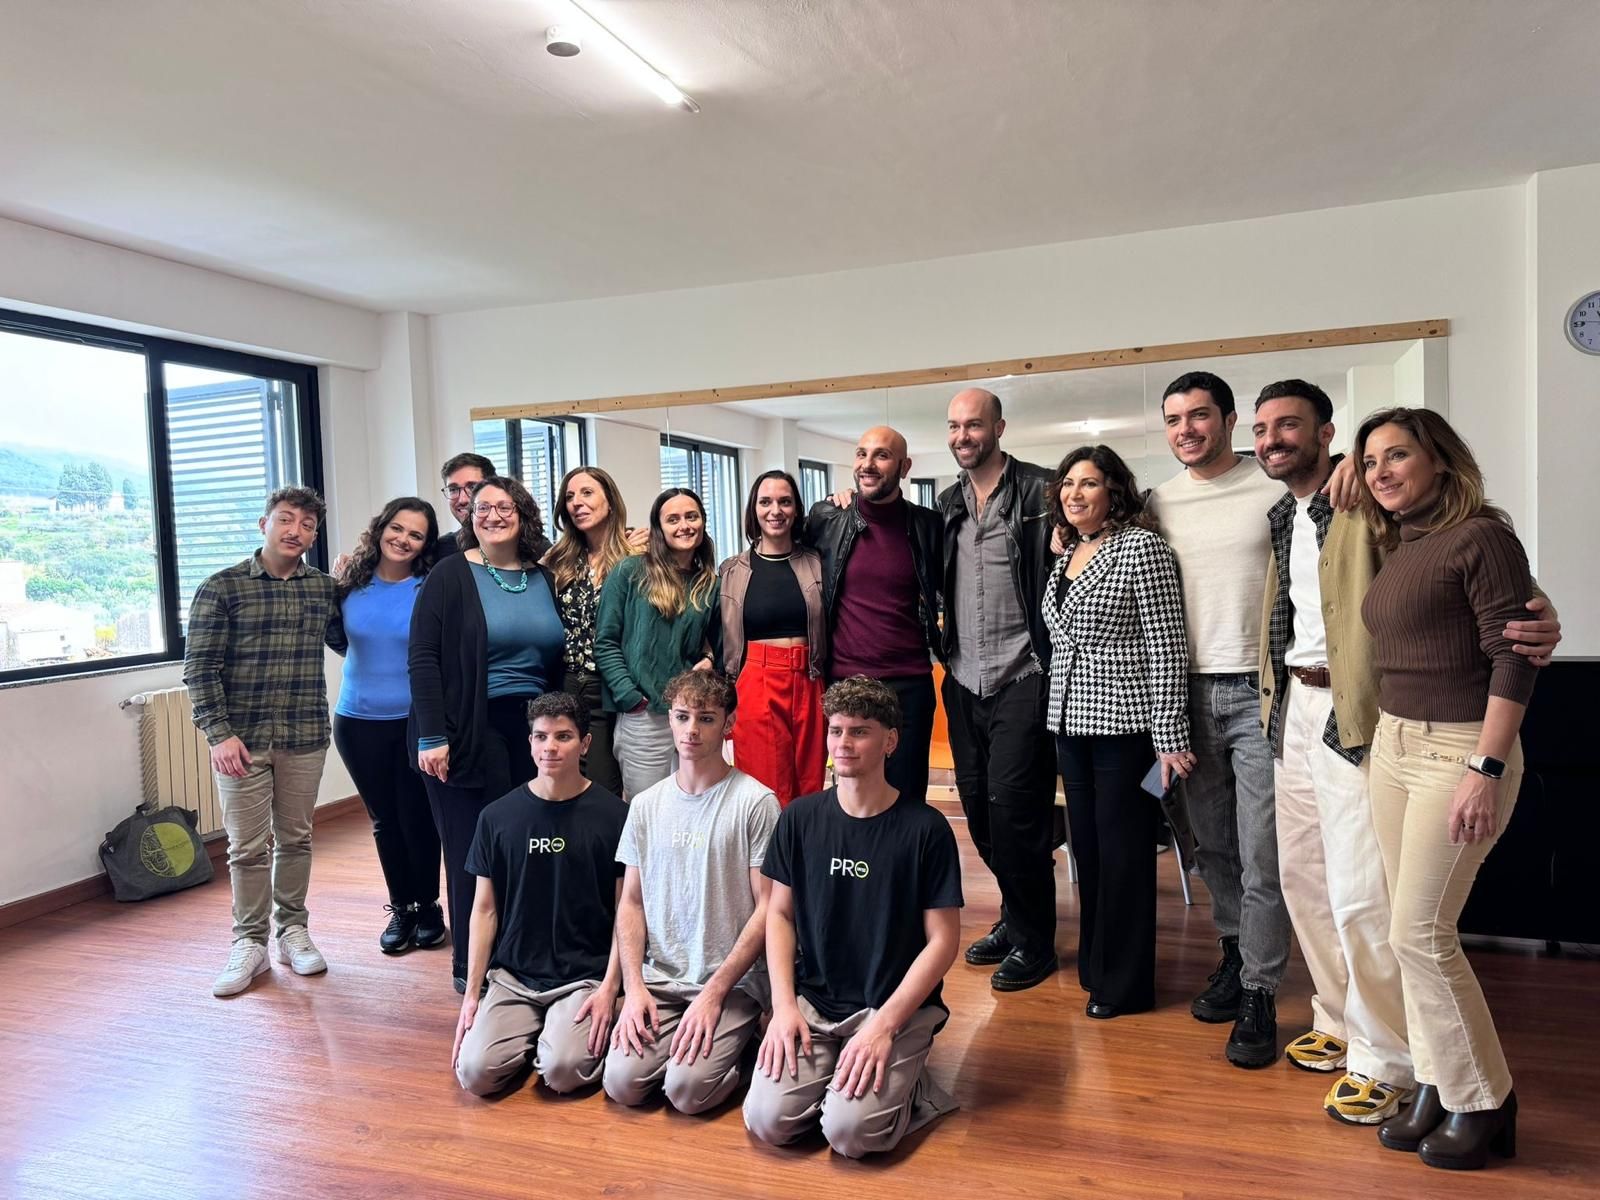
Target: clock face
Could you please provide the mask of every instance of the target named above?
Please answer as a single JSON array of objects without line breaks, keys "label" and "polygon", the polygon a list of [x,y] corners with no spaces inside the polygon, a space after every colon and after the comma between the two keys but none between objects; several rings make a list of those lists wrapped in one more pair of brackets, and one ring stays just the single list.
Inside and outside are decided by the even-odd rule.
[{"label": "clock face", "polygon": [[1568,338],[1576,348],[1591,354],[1600,355],[1600,292],[1591,292],[1577,301],[1566,314],[1565,329]]}]

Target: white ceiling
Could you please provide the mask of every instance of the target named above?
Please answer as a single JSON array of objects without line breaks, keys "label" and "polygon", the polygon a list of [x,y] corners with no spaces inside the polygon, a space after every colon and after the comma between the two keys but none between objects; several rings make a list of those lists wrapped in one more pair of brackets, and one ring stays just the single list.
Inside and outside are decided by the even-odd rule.
[{"label": "white ceiling", "polygon": [[[1117,443],[1127,447],[1150,434],[1165,454],[1160,415],[1161,395],[1168,383],[1190,370],[1209,370],[1223,377],[1234,391],[1239,414],[1235,444],[1251,445],[1250,418],[1255,396],[1270,382],[1294,377],[1322,386],[1338,410],[1345,403],[1348,369],[1358,366],[1391,366],[1416,343],[1409,341],[1273,352],[1199,360],[1123,366],[974,381],[1001,396],[1007,427],[1004,444],[1013,448],[1074,446],[1086,441]],[[763,417],[794,419],[800,429],[854,445],[865,427],[888,423],[906,436],[912,456],[946,469],[945,419],[948,401],[964,385],[939,384],[737,402],[717,406]]]},{"label": "white ceiling", "polygon": [[825,271],[1501,184],[1546,168],[1600,160],[1600,125],[1592,117],[1600,28],[1592,5],[1552,0],[589,0],[591,8],[700,101],[699,116],[671,110],[629,84],[593,47],[575,60],[545,54],[542,30],[563,13],[561,0],[0,0],[0,215],[379,309],[437,311],[620,294]]}]

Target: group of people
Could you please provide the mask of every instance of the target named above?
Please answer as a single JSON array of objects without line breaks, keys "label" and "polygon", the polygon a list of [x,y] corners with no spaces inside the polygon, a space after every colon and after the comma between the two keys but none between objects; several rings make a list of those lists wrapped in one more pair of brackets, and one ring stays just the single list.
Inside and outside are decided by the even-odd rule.
[{"label": "group of people", "polygon": [[[1516,1098],[1490,1015],[1461,949],[1455,920],[1517,797],[1520,717],[1560,629],[1464,441],[1435,412],[1389,408],[1362,422],[1350,457],[1331,457],[1332,402],[1314,383],[1272,383],[1255,402],[1255,455],[1234,452],[1235,397],[1214,373],[1177,378],[1161,401],[1167,440],[1183,471],[1148,494],[1109,446],[1081,446],[1050,470],[1005,454],[1002,401],[975,387],[950,400],[946,430],[959,475],[929,510],[901,492],[912,465],[903,435],[878,426],[856,445],[852,488],[805,511],[793,476],[768,470],[749,489],[744,550],[718,563],[695,492],[667,488],[634,530],[614,480],[599,466],[574,468],[557,489],[554,545],[525,487],[473,453],[446,462],[441,477],[458,532],[440,535],[432,505],[414,496],[390,501],[330,577],[305,564],[325,511],[315,492],[285,488],[268,499],[261,551],[204,582],[192,603],[184,675],[219,778],[234,891],[234,947],[214,993],[235,995],[267,968],[270,924],[280,959],[301,975],[326,969],[307,929],[311,813],[329,738],[322,646],[347,655],[331,733],[369,811],[389,897],[384,953],[450,943],[461,1006],[453,1063],[462,1087],[488,1095],[531,1069],[558,1092],[600,1081],[612,1100],[634,1105],[659,1088],[686,1113],[716,1107],[738,1086],[748,1045],[760,1038],[743,1115],[756,1137],[786,1143],[817,1124],[841,1154],[879,1152],[953,1105],[924,1068],[946,1014],[939,987],[958,950],[961,879],[950,825],[926,801],[937,661],[965,826],[1002,899],[999,920],[964,952],[1000,993],[1033,987],[1056,972],[1057,776],[1079,878],[1078,974],[1089,1018],[1110,1019],[1155,1006],[1156,840],[1163,812],[1195,846],[1223,953],[1190,1010],[1198,1020],[1231,1024],[1225,1056],[1238,1067],[1265,1067],[1279,1056],[1275,1000],[1294,932],[1313,977],[1312,1027],[1286,1048],[1293,1065],[1338,1075],[1323,1107],[1434,1166],[1469,1168],[1514,1149]],[[450,929],[438,902],[441,854]]]}]

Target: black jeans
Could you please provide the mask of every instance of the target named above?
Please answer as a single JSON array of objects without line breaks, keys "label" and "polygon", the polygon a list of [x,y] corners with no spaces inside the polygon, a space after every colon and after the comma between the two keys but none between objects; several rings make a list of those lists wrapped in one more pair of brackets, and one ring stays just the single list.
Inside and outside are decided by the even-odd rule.
[{"label": "black jeans", "polygon": [[623,793],[621,772],[612,748],[615,714],[601,709],[601,683],[598,673],[568,671],[563,677],[562,690],[573,696],[587,707],[590,719],[590,748],[582,763],[582,774],[592,782],[620,798]]},{"label": "black jeans", "polygon": [[526,708],[530,697],[496,697],[488,702],[488,726],[482,744],[481,783],[467,787],[428,776],[423,779],[442,844],[451,931],[453,975],[465,977],[476,877],[464,869],[476,831],[479,816],[488,805],[536,775],[530,749]]},{"label": "black jeans", "polygon": [[1160,803],[1140,786],[1155,757],[1149,733],[1122,735],[1060,735],[1057,739],[1058,762],[1066,793],[1072,850],[1078,867],[1080,920],[1078,969],[1080,982],[1092,999],[1133,1013],[1154,1007],[1156,931],[1156,841]]},{"label": "black jeans", "polygon": [[414,770],[415,755],[409,744],[406,719],[372,720],[334,714],[332,724],[332,739],[354,782],[371,819],[378,857],[388,890],[390,903],[399,909],[414,903],[426,906],[439,900],[441,845],[421,776]]},{"label": "black jeans", "polygon": [[903,795],[925,802],[928,785],[929,758],[937,705],[931,672],[921,676],[886,678],[880,681],[893,689],[901,705],[902,723],[897,749],[885,760],[885,774],[888,782]]},{"label": "black jeans", "polygon": [[1001,913],[1011,944],[1030,958],[1053,956],[1056,917],[1053,848],[1055,777],[1052,740],[1044,724],[1046,676],[1036,673],[1013,682],[990,696],[978,698],[947,675],[943,688],[957,787],[972,841],[998,883],[1002,904]]}]

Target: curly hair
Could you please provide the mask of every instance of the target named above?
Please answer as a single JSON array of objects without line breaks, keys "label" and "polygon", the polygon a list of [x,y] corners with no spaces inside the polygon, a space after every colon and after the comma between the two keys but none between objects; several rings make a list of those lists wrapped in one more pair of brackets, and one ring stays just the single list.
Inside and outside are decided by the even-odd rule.
[{"label": "curly hair", "polygon": [[900,730],[903,718],[901,707],[895,692],[884,682],[861,675],[855,675],[835,683],[826,689],[822,702],[824,717],[843,715],[860,719],[874,720],[888,729]]},{"label": "curly hair", "polygon": [[545,693],[527,703],[526,715],[530,730],[537,719],[570,719],[576,728],[580,738],[589,735],[591,726],[591,715],[587,705],[566,691],[554,691]]},{"label": "curly hair", "polygon": [[737,708],[737,693],[734,685],[727,676],[718,672],[691,669],[682,672],[670,679],[663,690],[663,701],[670,708],[680,702],[687,707],[705,710],[720,709],[731,716]]},{"label": "curly hair", "polygon": [[401,511],[419,513],[426,518],[426,540],[421,550],[411,561],[411,575],[425,577],[435,564],[438,527],[436,514],[431,504],[416,496],[404,496],[390,500],[363,532],[337,581],[337,592],[340,599],[370,584],[381,560],[381,536]]},{"label": "curly hair", "polygon": [[268,516],[281,504],[314,515],[320,528],[326,521],[326,504],[323,498],[315,489],[299,486],[286,486],[275,490],[267,497],[262,516]]},{"label": "curly hair", "polygon": [[1421,452],[1432,459],[1439,473],[1439,496],[1428,521],[1429,531],[1447,529],[1474,516],[1486,516],[1512,528],[1511,518],[1500,508],[1487,502],[1483,474],[1468,444],[1441,415],[1428,409],[1393,407],[1373,412],[1360,426],[1354,440],[1353,453],[1360,467],[1361,489],[1358,502],[1359,511],[1382,548],[1392,551],[1400,542],[1400,517],[1381,507],[1366,484],[1366,443],[1373,432],[1388,424],[1406,431],[1416,442]]},{"label": "curly hair", "polygon": [[587,570],[590,548],[586,535],[576,528],[568,511],[566,497],[575,477],[586,474],[598,484],[610,511],[604,527],[597,532],[599,562],[595,574],[594,587],[602,586],[609,571],[632,553],[625,534],[627,520],[626,507],[615,480],[609,473],[597,467],[579,466],[568,471],[562,479],[557,492],[553,522],[558,536],[544,563],[553,574],[558,592]]},{"label": "curly hair", "polygon": [[[544,533],[543,521],[537,504],[521,482],[513,478],[502,476],[490,476],[473,486],[472,491],[474,506],[483,489],[492,487],[504,491],[511,499],[519,516],[518,543],[519,561],[524,564],[538,564],[551,546]],[[458,535],[460,547],[464,550],[479,548],[480,544],[476,531],[476,513],[474,519],[463,525]]]},{"label": "curly hair", "polygon": [[1045,493],[1046,514],[1052,523],[1061,530],[1063,543],[1069,543],[1076,539],[1076,531],[1067,520],[1059,493],[1072,469],[1081,462],[1089,461],[1102,473],[1110,496],[1106,525],[1108,531],[1130,526],[1157,532],[1157,524],[1146,503],[1147,493],[1141,492],[1131,470],[1117,452],[1104,444],[1080,446],[1065,456],[1047,485]]}]

